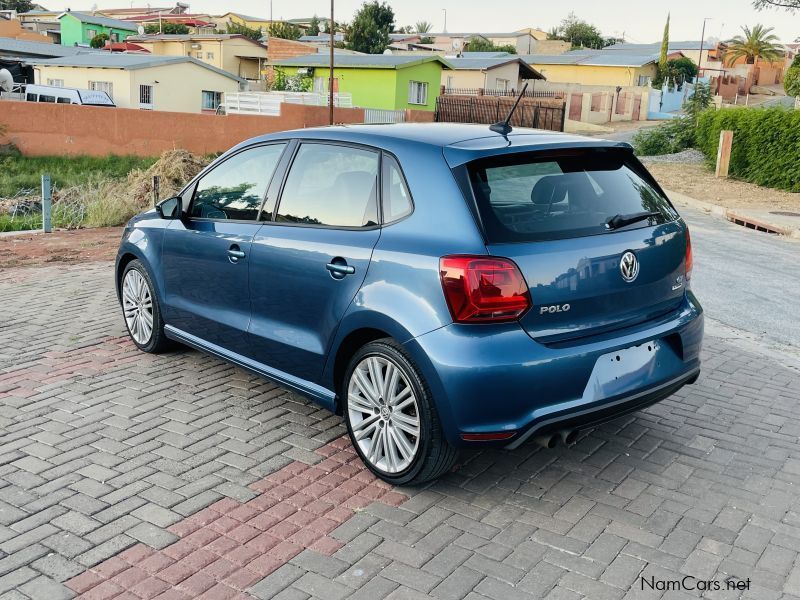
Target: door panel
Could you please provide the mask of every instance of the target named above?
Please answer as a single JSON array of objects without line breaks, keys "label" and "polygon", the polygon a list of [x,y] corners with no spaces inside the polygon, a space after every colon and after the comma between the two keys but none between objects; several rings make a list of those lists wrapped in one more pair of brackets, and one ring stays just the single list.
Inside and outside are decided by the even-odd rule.
[{"label": "door panel", "polygon": [[[261,226],[259,222],[243,223],[197,220],[175,220],[166,232],[162,259],[166,294],[166,323],[200,338],[241,354],[246,346],[246,333],[250,318],[250,309],[248,264],[253,237]],[[230,250],[244,253],[244,257],[231,256]]]},{"label": "door panel", "polygon": [[250,286],[252,302],[252,317],[250,327],[250,357],[280,371],[314,382],[320,379],[331,340],[343,315],[364,281],[373,249],[380,235],[378,212],[378,174],[381,158],[377,151],[345,144],[304,142],[298,146],[281,192],[273,221],[264,225],[254,238],[250,268]]},{"label": "door panel", "polygon": [[202,175],[195,185],[192,199],[184,218],[173,222],[166,231],[162,258],[165,283],[165,315],[167,323],[196,337],[239,354],[246,352],[250,307],[248,263],[253,237],[262,225],[257,217],[273,174],[287,143],[274,143],[250,147],[225,158]]},{"label": "door panel", "polygon": [[[253,308],[250,332],[249,357],[300,378],[316,382],[320,377],[330,342],[344,313],[364,280],[380,230],[343,230],[296,227],[267,224],[256,234],[251,251],[250,272],[251,299]],[[352,267],[352,273],[342,275],[329,271],[328,264]]]}]

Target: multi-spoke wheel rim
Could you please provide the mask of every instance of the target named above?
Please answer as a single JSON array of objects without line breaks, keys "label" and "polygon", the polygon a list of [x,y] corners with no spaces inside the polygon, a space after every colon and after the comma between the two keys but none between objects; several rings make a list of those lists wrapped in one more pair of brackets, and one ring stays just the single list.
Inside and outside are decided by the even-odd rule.
[{"label": "multi-spoke wheel rim", "polygon": [[122,291],[123,311],[129,333],[138,344],[147,344],[152,336],[153,326],[153,305],[151,292],[145,279],[137,270],[131,269],[124,277]]},{"label": "multi-spoke wheel rim", "polygon": [[348,385],[348,396],[347,407],[353,436],[363,455],[372,467],[386,473],[400,473],[411,465],[418,452],[420,432],[420,420],[418,403],[411,385],[399,366],[387,358],[380,356],[370,356],[363,359],[352,372]]}]

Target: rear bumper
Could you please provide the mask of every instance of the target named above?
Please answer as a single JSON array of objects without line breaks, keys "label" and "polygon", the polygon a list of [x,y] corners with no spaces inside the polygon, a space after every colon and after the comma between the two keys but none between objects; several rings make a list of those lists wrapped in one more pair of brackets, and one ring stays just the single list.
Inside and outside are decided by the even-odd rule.
[{"label": "rear bumper", "polygon": [[[408,341],[405,346],[422,371],[431,389],[447,440],[454,446],[466,446],[478,443],[515,448],[532,436],[565,429],[584,428],[648,406],[664,399],[697,377],[700,367],[699,355],[703,333],[702,308],[691,293],[687,293],[684,303],[674,312],[656,321],[567,344],[544,345],[535,341],[517,324],[474,326],[452,324]],[[492,434],[504,434],[507,439],[491,441],[465,441],[463,436],[473,439]]]},{"label": "rear bumper", "polygon": [[583,406],[576,410],[566,411],[536,422],[526,430],[517,434],[506,447],[510,449],[517,448],[525,442],[535,436],[547,436],[563,430],[585,429],[619,417],[648,407],[670,396],[687,384],[693,383],[698,377],[700,370],[699,364],[695,369],[686,374],[648,389],[615,398],[607,399],[590,406]]}]

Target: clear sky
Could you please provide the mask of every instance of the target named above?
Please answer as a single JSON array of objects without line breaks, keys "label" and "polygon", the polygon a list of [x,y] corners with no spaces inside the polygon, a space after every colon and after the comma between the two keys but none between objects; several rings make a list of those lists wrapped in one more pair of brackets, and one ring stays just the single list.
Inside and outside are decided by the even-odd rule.
[{"label": "clear sky", "polygon": [[[431,21],[437,31],[444,27],[444,8],[447,12],[447,30],[452,31],[505,31],[531,26],[546,30],[556,25],[572,10],[581,18],[598,26],[604,35],[621,37],[624,31],[626,40],[637,42],[660,41],[667,12],[671,11],[671,40],[696,40],[700,38],[703,17],[712,17],[707,26],[707,37],[728,38],[738,33],[740,26],[761,23],[773,27],[783,41],[790,42],[800,36],[800,14],[781,10],[756,11],[749,0],[672,0],[664,3],[651,0],[573,0],[566,2],[535,0],[390,0],[398,26],[411,25],[420,20]],[[184,0],[190,3],[191,11],[216,13],[232,11],[258,16],[269,17],[270,0]],[[330,3],[325,0],[271,0],[274,18],[289,18],[328,14]],[[105,7],[141,6],[147,4],[165,6],[174,5],[174,0],[59,0],[54,2],[43,0],[44,5],[52,9],[70,7],[74,10],[88,10],[94,6]],[[337,20],[349,21],[363,0],[336,0]]]}]

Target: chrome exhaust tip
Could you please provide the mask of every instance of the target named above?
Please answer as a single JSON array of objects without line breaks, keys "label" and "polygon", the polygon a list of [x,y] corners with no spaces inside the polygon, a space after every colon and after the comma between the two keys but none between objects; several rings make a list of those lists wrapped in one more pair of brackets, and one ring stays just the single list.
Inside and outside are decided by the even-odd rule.
[{"label": "chrome exhaust tip", "polygon": [[558,434],[547,434],[543,435],[537,436],[533,439],[535,443],[544,448],[551,449],[555,448],[558,442],[559,436]]},{"label": "chrome exhaust tip", "polygon": [[577,440],[579,435],[579,430],[575,429],[569,430],[560,430],[559,435],[561,440],[566,446],[570,446],[574,444]]}]

